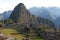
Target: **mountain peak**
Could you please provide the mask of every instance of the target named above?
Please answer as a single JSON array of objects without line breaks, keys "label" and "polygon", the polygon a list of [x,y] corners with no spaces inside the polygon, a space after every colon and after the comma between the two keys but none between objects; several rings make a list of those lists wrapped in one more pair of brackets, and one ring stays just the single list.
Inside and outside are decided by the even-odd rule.
[{"label": "mountain peak", "polygon": [[[20,3],[14,8],[14,10],[12,11],[10,18],[11,20],[14,21],[14,23],[19,23],[19,24],[22,24],[22,23],[28,23],[29,24],[33,18],[33,16],[31,15],[30,12],[26,9],[25,5],[23,3]],[[35,18],[35,17],[34,17]],[[35,19],[34,20],[35,20]]]},{"label": "mountain peak", "polygon": [[18,5],[25,5],[23,3],[19,3]]},{"label": "mountain peak", "polygon": [[23,3],[19,3],[17,6],[17,7],[23,9],[21,8],[26,8],[24,4]]}]

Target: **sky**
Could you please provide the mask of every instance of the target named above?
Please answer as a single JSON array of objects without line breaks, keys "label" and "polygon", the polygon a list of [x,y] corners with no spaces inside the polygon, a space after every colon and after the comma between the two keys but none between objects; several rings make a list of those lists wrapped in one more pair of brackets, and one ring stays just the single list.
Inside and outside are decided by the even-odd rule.
[{"label": "sky", "polygon": [[32,7],[42,7],[40,6],[49,7],[60,7],[60,0],[0,0],[0,13],[3,13],[4,11],[13,10],[16,5],[20,3],[24,3],[27,9],[31,8]]}]

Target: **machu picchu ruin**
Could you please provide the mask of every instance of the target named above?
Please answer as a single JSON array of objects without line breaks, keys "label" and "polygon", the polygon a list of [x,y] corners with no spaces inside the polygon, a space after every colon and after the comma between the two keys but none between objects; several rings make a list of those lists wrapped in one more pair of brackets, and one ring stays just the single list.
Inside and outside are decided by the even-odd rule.
[{"label": "machu picchu ruin", "polygon": [[[60,40],[60,32],[59,32],[60,30],[56,29],[54,22],[48,19],[46,19],[42,17],[37,17],[31,14],[25,6],[23,3],[19,3],[14,9],[12,12],[9,18],[5,20],[0,20],[1,22],[0,22],[0,31],[5,32],[5,34],[7,34],[13,37],[13,38],[12,40],[25,40],[23,38],[27,38],[27,40]],[[11,31],[11,32],[8,32]],[[21,35],[21,38],[20,38]],[[6,33],[7,32],[7,33]],[[4,33],[3,33],[4,34]],[[13,35],[13,36],[12,35]],[[18,37],[17,36],[18,36]],[[15,38],[15,39],[14,39]]]}]

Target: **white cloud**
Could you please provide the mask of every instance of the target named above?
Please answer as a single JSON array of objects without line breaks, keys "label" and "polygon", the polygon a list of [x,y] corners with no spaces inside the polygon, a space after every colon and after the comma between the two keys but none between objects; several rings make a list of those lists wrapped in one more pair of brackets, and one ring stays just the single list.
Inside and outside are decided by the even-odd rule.
[{"label": "white cloud", "polygon": [[29,8],[35,6],[39,7],[43,6],[47,7],[51,7],[55,6],[56,7],[60,7],[60,0],[0,0],[0,13],[4,11],[11,10],[15,9],[14,8],[17,4],[22,2],[23,3],[24,3],[27,8]]}]

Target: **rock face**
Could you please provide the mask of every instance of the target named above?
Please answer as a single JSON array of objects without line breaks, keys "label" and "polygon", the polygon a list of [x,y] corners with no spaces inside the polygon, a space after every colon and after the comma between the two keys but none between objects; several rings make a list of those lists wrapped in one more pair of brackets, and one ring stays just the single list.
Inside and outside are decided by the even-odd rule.
[{"label": "rock face", "polygon": [[17,5],[12,12],[10,18],[12,20],[16,23],[23,24],[24,23],[28,24],[33,22],[33,20],[35,20],[34,22],[36,22],[36,19],[35,17],[30,14],[30,13],[26,8],[23,3],[21,3]]}]

